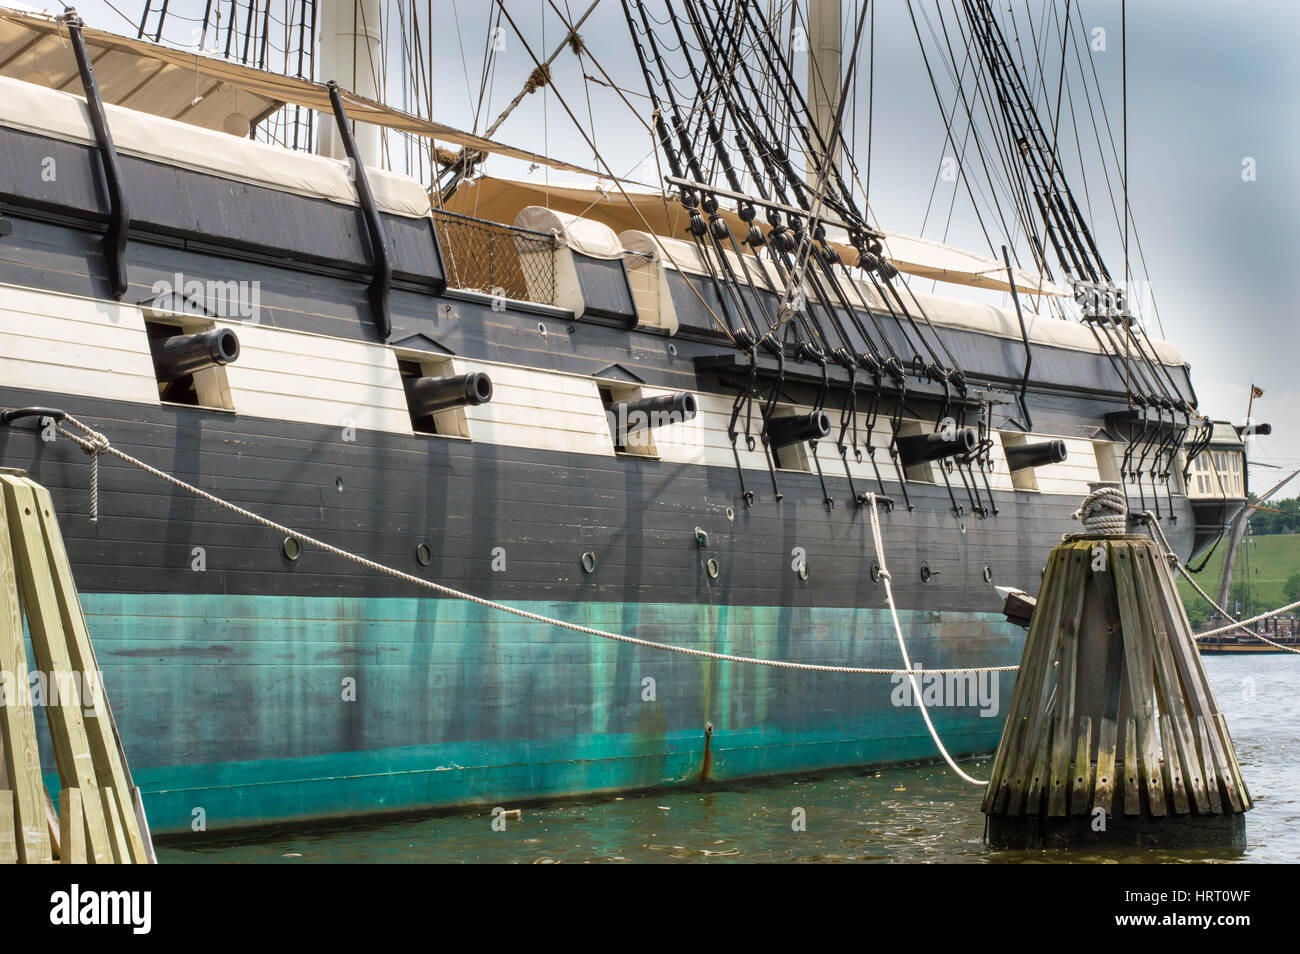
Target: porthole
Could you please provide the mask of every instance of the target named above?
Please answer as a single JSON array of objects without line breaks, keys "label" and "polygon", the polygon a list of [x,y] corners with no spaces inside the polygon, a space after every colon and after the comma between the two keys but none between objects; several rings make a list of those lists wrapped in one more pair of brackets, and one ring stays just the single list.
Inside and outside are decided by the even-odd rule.
[{"label": "porthole", "polygon": [[706,564],[707,573],[711,579],[715,579],[719,576],[720,569],[718,561],[714,558],[710,557]]},{"label": "porthole", "polygon": [[427,543],[421,542],[415,549],[414,557],[416,561],[420,566],[425,567],[429,565],[431,561],[431,548]]},{"label": "porthole", "polygon": [[537,326],[538,333],[542,336],[546,337],[548,333],[547,328],[545,324],[540,321]]},{"label": "porthole", "polygon": [[873,561],[870,568],[870,577],[873,583],[879,583],[881,578],[881,570],[879,564],[875,561]]},{"label": "porthole", "polygon": [[698,526],[694,530],[694,539],[699,547],[704,548],[708,546],[709,542],[709,537],[707,532]]},{"label": "porthole", "polygon": [[927,563],[922,563],[920,567],[920,577],[923,583],[929,584],[932,578],[933,572]]},{"label": "porthole", "polygon": [[282,555],[288,562],[292,563],[297,562],[301,555],[301,545],[299,541],[292,537],[285,537],[281,544],[281,549]]},{"label": "porthole", "polygon": [[800,562],[800,563],[796,572],[801,581],[806,581],[809,576],[809,569],[806,562]]},{"label": "porthole", "polygon": [[678,353],[676,346],[672,343],[669,343],[667,350],[670,357],[676,357]]},{"label": "porthole", "polygon": [[582,554],[581,561],[583,571],[588,574],[593,573],[596,566],[596,557],[593,551],[586,551]]},{"label": "porthole", "polygon": [[727,507],[725,512],[726,516],[729,521],[734,521],[735,517],[735,512],[733,507]]},{"label": "porthole", "polygon": [[342,494],[344,491],[344,480],[340,477],[336,477],[335,484],[336,492]]},{"label": "porthole", "polygon": [[991,566],[986,564],[983,568],[983,577],[986,583],[991,583],[993,578]]}]

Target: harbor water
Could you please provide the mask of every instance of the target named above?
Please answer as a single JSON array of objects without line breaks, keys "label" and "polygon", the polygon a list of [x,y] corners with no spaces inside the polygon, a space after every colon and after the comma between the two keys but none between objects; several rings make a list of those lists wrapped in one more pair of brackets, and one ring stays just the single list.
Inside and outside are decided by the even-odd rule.
[{"label": "harbor water", "polygon": [[[161,863],[348,863],[352,862],[551,863],[829,862],[982,863],[1093,862],[1296,862],[1300,856],[1300,660],[1291,655],[1206,656],[1205,665],[1256,804],[1247,815],[1248,845],[1244,852],[1188,849],[1165,852],[1114,849],[1103,852],[993,852],[983,844],[982,790],[961,781],[941,763],[853,772],[704,791],[690,789],[522,808],[520,818],[496,823],[488,810],[319,831],[285,831],[248,838],[159,845]],[[992,758],[968,761],[962,768],[977,777],[987,777]],[[898,718],[920,718],[914,710],[902,710]]]}]

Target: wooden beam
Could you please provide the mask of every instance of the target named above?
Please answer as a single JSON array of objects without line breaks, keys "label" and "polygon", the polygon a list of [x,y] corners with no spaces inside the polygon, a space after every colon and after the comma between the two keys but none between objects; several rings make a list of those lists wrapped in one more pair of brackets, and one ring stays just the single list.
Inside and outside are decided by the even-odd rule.
[{"label": "wooden beam", "polygon": [[0,788],[0,864],[15,864],[19,862],[18,837],[15,812],[14,793],[10,790]]},{"label": "wooden beam", "polygon": [[[14,556],[36,662],[41,671],[49,674],[50,696],[54,695],[60,673],[69,676],[74,672],[68,651],[68,634],[64,631],[39,515],[39,508],[29,480],[0,475],[14,547]],[[88,789],[97,788],[94,764],[79,698],[69,702],[61,691],[58,699],[47,699],[45,707],[59,772],[64,785]],[[113,851],[101,804],[96,799],[86,798],[83,802],[88,834],[89,853],[96,863],[110,863],[113,858]],[[39,803],[41,831],[45,831],[44,806]]]},{"label": "wooden beam", "polygon": [[0,738],[4,738],[3,759],[8,787],[13,793],[14,823],[18,832],[18,854],[23,863],[38,863],[52,861],[52,851],[47,826],[35,725],[28,689],[28,670],[15,560],[11,544],[9,509],[6,500],[0,498],[0,671],[11,676],[8,686],[0,686],[7,693],[14,693],[18,698],[6,698],[0,708]]},{"label": "wooden beam", "polygon": [[85,823],[82,802],[82,791],[77,788],[65,788],[61,791],[59,801],[61,841],[61,862],[65,864],[86,864],[87,859]]},{"label": "wooden beam", "polygon": [[59,528],[52,500],[46,488],[32,483],[31,488],[37,503],[63,631],[67,636],[68,655],[72,670],[95,680],[94,710],[85,723],[96,778],[104,791],[113,791],[116,802],[116,816],[122,820],[123,833],[128,843],[130,862],[148,864],[148,856],[136,817],[131,794],[134,786],[119,744],[115,721],[104,688],[66,550]]}]

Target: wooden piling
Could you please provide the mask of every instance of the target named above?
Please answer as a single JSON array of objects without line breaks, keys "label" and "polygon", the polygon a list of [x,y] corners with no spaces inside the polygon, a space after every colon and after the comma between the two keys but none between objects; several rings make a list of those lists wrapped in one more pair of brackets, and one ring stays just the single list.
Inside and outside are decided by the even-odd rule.
[{"label": "wooden piling", "polygon": [[[57,850],[61,861],[104,863],[148,863],[154,859],[145,823],[100,676],[51,498],[45,488],[20,475],[0,472],[0,672],[7,676],[3,687],[16,697],[0,704],[0,777],[11,794],[8,802],[0,795],[0,834],[0,847],[9,834],[17,861],[50,862]],[[36,665],[50,685],[44,704],[62,788],[57,816],[44,789],[28,685],[28,670],[23,633],[24,610]]]},{"label": "wooden piling", "polygon": [[1051,554],[1024,648],[1021,666],[982,808],[989,820],[988,841],[995,848],[1083,847],[1113,842],[1150,846],[1245,845],[1244,814],[1252,804],[1222,715],[1218,710],[1166,559],[1146,536],[1085,534],[1067,537]]}]

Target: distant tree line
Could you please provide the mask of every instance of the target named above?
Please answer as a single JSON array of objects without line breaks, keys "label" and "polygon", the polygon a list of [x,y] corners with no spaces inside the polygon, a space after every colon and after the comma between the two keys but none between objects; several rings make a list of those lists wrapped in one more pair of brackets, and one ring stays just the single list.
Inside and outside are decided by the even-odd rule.
[{"label": "distant tree line", "polygon": [[[1257,535],[1283,534],[1300,532],[1300,498],[1290,498],[1279,501],[1270,500],[1263,505],[1271,510],[1260,509],[1253,512],[1250,521],[1251,531]],[[1250,500],[1254,503],[1254,494]]]},{"label": "distant tree line", "polygon": [[[1244,619],[1275,609],[1273,605],[1265,605],[1254,590],[1246,585],[1246,580],[1237,580],[1232,583],[1228,603],[1225,608],[1234,613],[1237,618]],[[1185,608],[1192,626],[1198,629],[1207,623],[1214,614],[1210,607],[1198,597],[1193,599],[1185,600]],[[1283,587],[1283,595],[1286,604],[1300,601],[1300,571],[1290,574]]]}]

